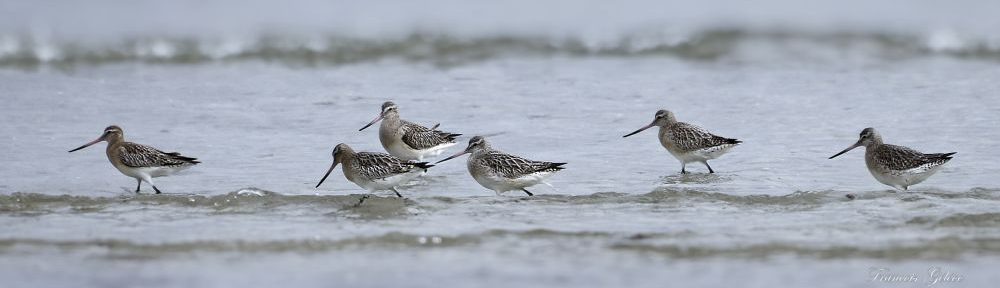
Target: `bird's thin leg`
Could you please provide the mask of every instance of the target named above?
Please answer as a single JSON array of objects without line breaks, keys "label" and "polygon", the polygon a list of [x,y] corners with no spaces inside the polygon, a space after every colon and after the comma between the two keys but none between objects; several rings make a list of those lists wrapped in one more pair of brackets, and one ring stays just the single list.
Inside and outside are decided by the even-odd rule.
[{"label": "bird's thin leg", "polygon": [[157,188],[149,175],[140,175],[141,177],[141,181],[144,181],[154,188],[155,194],[161,194],[161,191]]},{"label": "bird's thin leg", "polygon": [[529,196],[534,196],[534,194],[533,193],[529,191],[524,188],[521,188],[521,190],[527,194]]},{"label": "bird's thin leg", "polygon": [[685,167],[686,169],[686,163],[682,163],[682,169],[681,173],[684,174],[686,174],[687,173]]},{"label": "bird's thin leg", "polygon": [[703,162],[708,169],[709,169],[710,173],[714,173],[713,169],[711,167],[707,162],[706,160],[705,162]]},{"label": "bird's thin leg", "polygon": [[140,189],[142,181],[141,179],[137,179],[137,187],[135,191],[135,193],[139,193],[140,191]]},{"label": "bird's thin leg", "polygon": [[394,187],[390,189],[400,198],[404,198],[403,197]]}]

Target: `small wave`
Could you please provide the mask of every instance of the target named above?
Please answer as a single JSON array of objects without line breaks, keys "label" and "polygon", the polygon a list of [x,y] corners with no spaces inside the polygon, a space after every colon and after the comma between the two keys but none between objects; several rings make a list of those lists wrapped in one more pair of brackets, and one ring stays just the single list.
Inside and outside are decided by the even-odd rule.
[{"label": "small wave", "polygon": [[715,192],[709,192],[690,189],[680,189],[661,187],[651,192],[643,194],[631,194],[611,192],[603,192],[587,195],[539,195],[529,198],[508,198],[512,201],[577,204],[603,204],[607,203],[626,204],[630,203],[641,204],[661,204],[701,202],[708,203],[722,203],[730,205],[768,207],[782,207],[790,209],[801,209],[815,207],[828,203],[848,201],[842,193],[830,191],[800,191],[785,195],[737,195]]},{"label": "small wave", "polygon": [[[667,35],[657,32],[633,33],[609,40],[597,41],[574,37],[523,36],[515,35],[479,36],[458,36],[420,32],[394,38],[368,38],[340,35],[301,37],[282,35],[262,35],[250,37],[212,38],[182,37],[136,37],[97,43],[20,35],[0,35],[0,66],[28,68],[42,66],[68,67],[133,62],[186,64],[220,62],[256,61],[277,62],[299,67],[332,66],[391,60],[398,60],[442,66],[452,66],[492,59],[514,57],[671,57],[695,61],[710,61],[724,58],[744,57],[751,61],[758,56],[751,47],[764,45],[774,51],[808,48],[800,53],[779,53],[781,58],[813,51],[846,51],[888,61],[929,56],[945,56],[968,59],[1000,60],[1000,42],[993,39],[964,38],[955,33],[944,31],[933,31],[925,35],[893,33],[838,31],[751,30],[739,28],[721,28],[704,30],[682,35]],[[808,57],[822,57],[822,52]]]},{"label": "small wave", "polygon": [[314,252],[360,248],[365,247],[390,248],[395,247],[443,247],[463,245],[478,242],[476,238],[467,236],[447,237],[432,235],[419,235],[394,232],[377,236],[340,239],[306,239],[259,241],[237,240],[213,240],[159,243],[144,243],[127,240],[110,239],[66,240],[35,239],[27,238],[0,239],[0,251],[19,249],[36,249],[57,248],[63,250],[78,250],[99,249],[110,257],[117,258],[139,259],[150,258],[180,253],[203,252],[279,253],[286,252]]},{"label": "small wave", "polygon": [[[274,211],[281,208],[296,210],[306,208],[322,211],[333,210],[336,215],[366,218],[398,217],[408,215],[412,209],[430,210],[473,202],[508,203],[518,202],[518,205],[588,205],[611,204],[654,204],[723,203],[729,205],[799,210],[816,208],[824,205],[849,201],[844,192],[832,191],[800,191],[785,195],[737,195],[715,192],[662,187],[646,194],[633,194],[614,192],[601,192],[585,195],[542,194],[531,197],[476,197],[460,198],[437,196],[416,199],[375,196],[366,199],[363,205],[357,205],[362,195],[289,195],[253,188],[247,188],[220,195],[161,194],[157,195],[123,195],[115,197],[95,197],[30,193],[21,192],[0,196],[0,213],[30,216],[51,213],[89,213],[154,206],[171,206],[200,209],[213,213],[250,213]],[[880,191],[857,193],[858,201],[885,198],[898,198],[902,201],[936,201],[943,199],[1000,200],[1000,189],[975,188],[966,192],[948,192],[938,191],[895,193],[887,191]]]},{"label": "small wave", "polygon": [[596,248],[652,254],[683,259],[730,258],[765,259],[790,255],[826,259],[839,259],[862,258],[897,260],[908,259],[957,259],[966,254],[1000,254],[1000,238],[978,238],[968,239],[949,237],[917,241],[912,243],[895,243],[891,245],[857,246],[846,244],[822,245],[799,244],[779,242],[744,245],[721,245],[682,243],[668,240],[692,237],[684,233],[640,234],[630,235],[617,233],[560,231],[545,229],[528,230],[489,230],[481,232],[455,235],[430,235],[394,232],[373,236],[357,236],[340,239],[293,239],[254,241],[250,240],[207,240],[153,243],[145,243],[128,240],[112,239],[57,240],[28,238],[0,239],[0,253],[26,253],[56,249],[65,252],[96,253],[101,256],[116,259],[142,260],[198,253],[317,253],[336,251],[374,249],[443,249],[461,247],[474,247],[498,242],[549,241]]},{"label": "small wave", "polygon": [[655,191],[641,196],[644,200],[652,202],[667,201],[671,201],[679,199],[684,199],[688,200],[695,199],[706,201],[719,202],[742,205],[817,205],[832,202],[839,202],[843,201],[842,195],[831,191],[821,191],[817,192],[809,191],[800,191],[785,195],[736,195],[713,192],[706,192],[694,190],[677,190],[664,188],[660,188]]},{"label": "small wave", "polygon": [[144,258],[160,254],[202,252],[230,252],[253,253],[296,252],[312,252],[364,248],[377,248],[381,249],[423,247],[451,247],[477,244],[484,241],[500,239],[521,238],[609,238],[615,235],[601,232],[566,232],[543,229],[521,231],[507,230],[489,230],[479,233],[452,235],[429,235],[393,232],[375,236],[360,236],[341,239],[302,239],[259,241],[237,240],[213,240],[158,243],[144,243],[127,240],[109,239],[62,240],[20,238],[0,239],[0,252],[20,248],[57,248],[65,250],[81,250],[100,248],[113,255],[133,254],[132,258]]},{"label": "small wave", "polygon": [[1000,227],[1000,213],[986,213],[972,214],[960,213],[957,214],[941,217],[924,216],[916,217],[908,221],[907,224],[925,225],[929,224],[935,227]]},{"label": "small wave", "polygon": [[963,198],[983,200],[991,200],[1000,201],[1000,189],[996,189],[977,187],[966,192],[958,193],[943,191],[933,191],[923,192],[919,194],[942,199],[959,199]]},{"label": "small wave", "polygon": [[1000,227],[1000,213],[983,213],[981,214],[962,214],[954,215],[943,218],[937,222],[937,226],[949,227],[953,226],[976,227]]},{"label": "small wave", "polygon": [[711,246],[699,246],[672,244],[649,244],[639,241],[616,244],[613,248],[646,253],[653,253],[675,258],[740,258],[763,259],[787,255],[825,259],[839,259],[862,258],[895,260],[914,259],[959,259],[965,255],[1000,254],[1000,239],[991,238],[965,239],[954,237],[942,238],[907,244],[897,244],[884,247],[862,247],[842,245],[819,246],[799,245],[788,243],[772,243],[738,246],[715,247]]},{"label": "small wave", "polygon": [[207,209],[219,212],[241,212],[264,211],[278,207],[287,206],[297,206],[348,207],[358,203],[360,195],[286,195],[254,188],[248,188],[225,194],[212,196],[175,194],[145,195],[141,194],[113,197],[94,197],[63,195],[51,195],[35,193],[15,193],[8,195],[0,195],[0,213],[31,214],[62,212],[98,212],[106,209],[126,207],[161,206],[167,205],[172,206]]},{"label": "small wave", "polygon": [[195,63],[253,61],[279,62],[295,66],[332,66],[388,60],[399,60],[445,66],[452,66],[502,57],[521,56],[619,56],[642,55],[671,55],[694,59],[710,59],[726,54],[727,44],[715,42],[727,40],[719,37],[675,43],[640,44],[630,38],[626,38],[613,45],[590,45],[578,39],[551,39],[539,37],[500,36],[472,38],[417,33],[394,39],[369,39],[335,35],[308,39],[267,35],[252,39],[207,40],[195,38],[159,37],[128,39],[115,43],[93,44],[88,45],[71,41],[44,41],[28,37],[0,37],[0,66],[29,67],[48,65],[63,67],[131,62],[190,64]]}]

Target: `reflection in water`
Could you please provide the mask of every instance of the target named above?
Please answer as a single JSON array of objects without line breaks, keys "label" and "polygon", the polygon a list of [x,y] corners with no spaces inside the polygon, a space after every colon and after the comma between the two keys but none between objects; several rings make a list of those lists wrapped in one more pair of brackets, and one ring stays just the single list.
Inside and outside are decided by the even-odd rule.
[{"label": "reflection in water", "polygon": [[660,182],[667,185],[674,184],[704,184],[723,183],[732,181],[732,177],[721,173],[678,173],[660,177]]}]

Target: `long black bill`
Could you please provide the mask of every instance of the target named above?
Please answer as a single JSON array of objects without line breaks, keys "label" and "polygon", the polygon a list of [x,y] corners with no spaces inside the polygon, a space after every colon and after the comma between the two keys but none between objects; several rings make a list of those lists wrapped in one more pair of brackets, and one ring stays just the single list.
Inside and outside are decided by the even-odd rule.
[{"label": "long black bill", "polygon": [[628,137],[632,135],[636,134],[652,127],[654,127],[654,123],[652,123],[639,129],[633,132],[623,136],[623,138]]},{"label": "long black bill", "polygon": [[361,131],[369,127],[374,124],[383,119],[383,117],[381,114],[369,123],[358,130],[359,131]]},{"label": "long black bill", "polygon": [[76,148],[68,151],[69,152],[71,153],[85,148],[105,140],[106,134],[103,134],[102,136],[95,140]]},{"label": "long black bill", "polygon": [[333,163],[329,169],[325,174],[320,181],[316,186],[317,189],[328,177],[337,165],[338,164],[337,162],[333,162]]},{"label": "long black bill", "polygon": [[468,151],[462,151],[458,153],[436,162],[434,163],[436,164],[452,159],[463,155],[469,153]]},{"label": "long black bill", "polygon": [[858,142],[840,152],[828,158],[828,159],[832,159],[849,151],[855,148],[862,146],[861,143],[860,139]]}]

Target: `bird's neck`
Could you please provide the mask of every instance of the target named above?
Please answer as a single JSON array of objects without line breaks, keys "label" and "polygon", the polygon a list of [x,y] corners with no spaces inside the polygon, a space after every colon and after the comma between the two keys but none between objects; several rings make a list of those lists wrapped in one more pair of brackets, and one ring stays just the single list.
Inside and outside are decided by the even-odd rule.
[{"label": "bird's neck", "polygon": [[869,146],[876,147],[884,144],[883,140],[879,137],[875,136],[877,137],[873,137],[871,142],[869,145]]},{"label": "bird's neck", "polygon": [[398,114],[396,113],[391,113],[389,114],[388,114],[383,118],[382,123],[379,127],[388,128],[397,128],[402,125],[401,120]]},{"label": "bird's neck", "polygon": [[107,149],[109,150],[116,149],[120,146],[125,142],[123,138],[124,137],[111,137],[113,138],[108,138],[106,141],[108,142]]},{"label": "bird's neck", "polygon": [[383,118],[383,121],[399,121],[400,119],[400,117],[398,113],[394,112],[389,112],[391,113],[387,113]]},{"label": "bird's neck", "polygon": [[471,153],[474,157],[484,155],[489,153],[494,150],[488,144],[484,144],[483,147],[476,149]]}]

